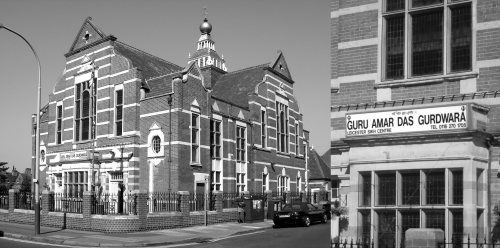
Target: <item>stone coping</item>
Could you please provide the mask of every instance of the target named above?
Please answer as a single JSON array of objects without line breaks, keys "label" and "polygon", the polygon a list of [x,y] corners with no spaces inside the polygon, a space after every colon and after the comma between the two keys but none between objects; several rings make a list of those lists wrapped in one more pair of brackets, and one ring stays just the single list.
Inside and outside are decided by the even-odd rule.
[{"label": "stone coping", "polygon": [[0,213],[9,213],[9,210],[4,209],[0,209]]},{"label": "stone coping", "polygon": [[139,216],[135,215],[91,215],[91,218],[94,219],[139,219]]},{"label": "stone coping", "polygon": [[35,214],[35,211],[33,210],[17,209],[14,209],[14,213],[18,213],[31,214]]},{"label": "stone coping", "polygon": [[83,214],[75,213],[56,212],[49,212],[48,215],[51,216],[58,216],[63,217],[66,213],[66,217],[79,218],[83,218]]},{"label": "stone coping", "polygon": [[223,212],[240,212],[239,209],[240,208],[225,208],[224,207]]},{"label": "stone coping", "polygon": [[172,216],[182,216],[182,213],[177,211],[173,211],[171,212],[160,212],[148,213],[147,217],[155,217]]}]

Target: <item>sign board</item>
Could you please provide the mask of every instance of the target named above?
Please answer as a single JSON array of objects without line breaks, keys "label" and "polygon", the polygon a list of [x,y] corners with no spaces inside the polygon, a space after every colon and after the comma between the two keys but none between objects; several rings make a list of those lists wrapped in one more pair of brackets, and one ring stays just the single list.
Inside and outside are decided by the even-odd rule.
[{"label": "sign board", "polygon": [[459,105],[457,106],[452,106],[429,108],[423,108],[391,111],[355,114],[346,114],[346,137],[387,134],[430,131],[447,130],[467,129],[467,105]]},{"label": "sign board", "polygon": [[72,161],[89,160],[90,158],[90,154],[86,151],[76,151],[72,152],[60,153],[60,162]]}]

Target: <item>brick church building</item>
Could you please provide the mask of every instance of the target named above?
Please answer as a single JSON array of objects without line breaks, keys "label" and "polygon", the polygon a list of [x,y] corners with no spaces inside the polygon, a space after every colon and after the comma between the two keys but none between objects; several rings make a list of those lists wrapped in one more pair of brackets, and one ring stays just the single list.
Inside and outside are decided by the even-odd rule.
[{"label": "brick church building", "polygon": [[348,225],[341,227],[341,236],[349,239],[373,241],[374,247],[400,247],[404,245],[406,231],[411,228],[432,228],[441,229],[447,242],[466,242],[468,237],[491,241],[500,237],[498,207],[500,203],[499,145],[500,129],[500,8],[497,0],[464,0],[460,1],[440,0],[331,0],[331,162],[334,190],[340,192],[336,200],[348,208]]},{"label": "brick church building", "polygon": [[217,52],[211,35],[212,25],[205,19],[200,27],[201,35],[188,59],[180,66],[128,45],[112,35],[107,35],[95,25],[89,16],[84,22],[65,57],[64,72],[49,97],[49,102],[42,110],[41,127],[40,185],[55,192],[76,194],[93,189],[111,193],[137,190],[153,192],[182,191],[202,192],[206,189],[228,192],[303,191],[307,179],[306,166],[308,135],[303,126],[303,118],[293,91],[294,82],[282,52],[272,61],[235,71],[228,71],[226,61]]}]

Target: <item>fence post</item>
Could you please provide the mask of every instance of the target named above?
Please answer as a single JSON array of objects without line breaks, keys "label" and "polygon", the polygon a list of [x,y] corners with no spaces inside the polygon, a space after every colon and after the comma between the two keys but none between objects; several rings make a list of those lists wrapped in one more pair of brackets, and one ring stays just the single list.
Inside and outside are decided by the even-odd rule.
[{"label": "fence post", "polygon": [[53,211],[54,199],[54,192],[50,192],[47,190],[43,190],[42,193],[42,199],[41,204],[42,202],[41,211],[41,222],[43,225],[45,219],[50,211]]},{"label": "fence post", "polygon": [[[180,199],[180,210],[183,217],[184,218],[188,218],[190,214],[190,202],[189,204],[190,193],[187,191],[179,191]],[[187,222],[187,219],[183,221]]]},{"label": "fence post", "polygon": [[136,214],[138,215],[140,223],[140,228],[141,230],[145,230],[147,226],[147,217],[149,210],[147,205],[148,199],[148,191],[142,191],[136,190],[132,192],[136,195]]},{"label": "fence post", "polygon": [[301,197],[301,201],[303,202],[307,202],[307,198],[306,191],[301,191],[300,193]]},{"label": "fence post", "polygon": [[16,195],[18,192],[18,190],[14,189],[9,189],[9,212],[10,214],[14,212],[15,207]]},{"label": "fence post", "polygon": [[92,228],[91,217],[92,213],[92,209],[94,193],[93,191],[83,191],[82,208],[83,224],[82,228],[86,230],[91,230]]},{"label": "fence post", "polygon": [[215,210],[219,213],[223,212],[223,196],[221,191],[214,191],[213,193],[215,196]]}]

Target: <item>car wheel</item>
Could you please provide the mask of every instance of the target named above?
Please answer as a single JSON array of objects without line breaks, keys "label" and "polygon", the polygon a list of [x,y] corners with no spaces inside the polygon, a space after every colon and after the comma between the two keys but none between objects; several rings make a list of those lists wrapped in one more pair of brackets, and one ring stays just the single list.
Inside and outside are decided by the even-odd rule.
[{"label": "car wheel", "polygon": [[327,223],[328,219],[327,215],[325,214],[323,214],[322,221],[322,223]]},{"label": "car wheel", "polygon": [[309,227],[311,223],[311,221],[309,217],[308,216],[304,217],[304,218],[303,222],[304,226]]}]

